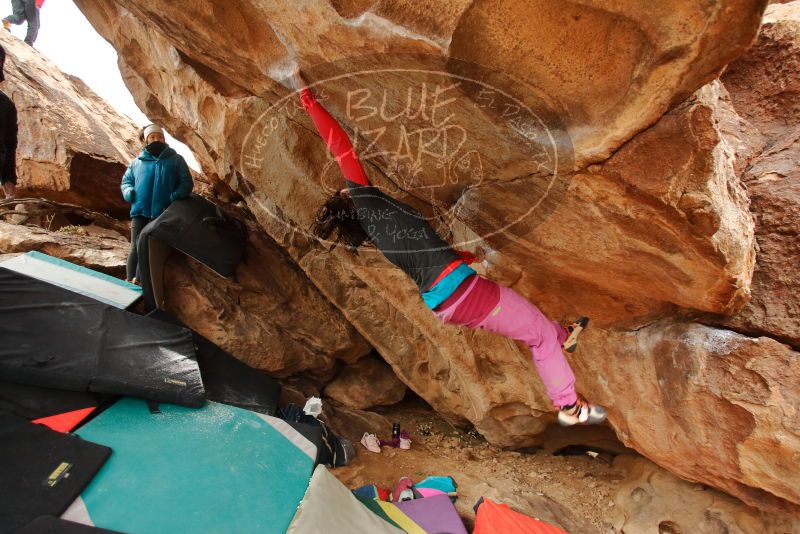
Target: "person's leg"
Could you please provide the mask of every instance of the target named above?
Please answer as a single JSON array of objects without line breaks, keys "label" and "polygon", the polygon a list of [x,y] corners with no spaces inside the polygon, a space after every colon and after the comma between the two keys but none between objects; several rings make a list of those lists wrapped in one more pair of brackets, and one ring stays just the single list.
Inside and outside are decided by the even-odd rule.
[{"label": "person's leg", "polygon": [[37,38],[40,24],[39,17],[39,10],[36,6],[35,0],[25,0],[25,14],[27,21],[27,29],[26,36],[24,40],[26,43],[32,46]]},{"label": "person's leg", "polygon": [[562,346],[568,335],[567,331],[555,321],[548,320],[537,307],[510,289],[503,287],[480,276],[475,276],[465,291],[443,308],[434,310],[435,315],[446,324],[458,324],[476,329],[486,329],[513,339],[523,341],[530,347],[535,365],[547,389],[547,393],[558,413],[558,423],[567,426],[578,424],[600,424],[606,419],[606,411],[602,406],[588,403],[576,393],[574,386],[575,378],[562,351]]},{"label": "person's leg", "polygon": [[558,322],[549,320],[537,307],[511,289],[500,285],[500,299],[496,307],[480,322],[469,327],[485,329],[525,343],[531,350],[534,363],[547,391],[548,396],[556,407],[560,407],[574,404],[578,398],[574,387],[575,377],[565,357],[561,346],[568,334]]},{"label": "person's leg", "polygon": [[12,14],[4,18],[3,20],[15,25],[19,25],[26,21],[26,9],[25,0],[12,0]]},{"label": "person's leg", "polygon": [[[546,387],[549,397],[557,407],[573,404],[577,398],[574,386],[574,376],[561,349],[561,345],[567,336],[567,332],[557,322],[548,320],[537,307],[510,289],[499,285],[483,277],[477,276],[465,282],[470,284],[457,300],[443,310],[435,310],[435,315],[446,324],[458,324],[475,329],[485,329],[513,339],[523,341],[530,347],[535,365]],[[476,317],[465,310],[481,311]],[[483,305],[475,300],[487,300],[488,307]]]},{"label": "person's leg", "polygon": [[131,223],[131,246],[128,257],[126,268],[126,277],[129,282],[137,278],[138,263],[137,242],[140,233],[150,221],[150,219],[140,216],[133,216]]}]

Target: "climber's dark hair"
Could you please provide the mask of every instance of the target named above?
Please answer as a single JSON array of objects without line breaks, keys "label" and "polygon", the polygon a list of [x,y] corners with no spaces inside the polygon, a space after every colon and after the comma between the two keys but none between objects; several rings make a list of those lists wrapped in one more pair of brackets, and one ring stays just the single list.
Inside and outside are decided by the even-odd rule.
[{"label": "climber's dark hair", "polygon": [[358,254],[358,247],[369,243],[369,238],[359,222],[356,208],[350,196],[339,191],[331,195],[317,212],[311,230],[314,236],[321,240],[328,240],[333,243],[329,250],[333,250],[337,245],[342,245],[353,254]]}]

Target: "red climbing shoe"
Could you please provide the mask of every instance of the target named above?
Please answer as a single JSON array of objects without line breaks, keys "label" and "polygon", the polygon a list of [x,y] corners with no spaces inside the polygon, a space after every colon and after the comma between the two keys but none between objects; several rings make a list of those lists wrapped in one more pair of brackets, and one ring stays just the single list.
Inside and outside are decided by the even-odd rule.
[{"label": "red climbing shoe", "polygon": [[577,346],[577,341],[580,334],[587,326],[590,318],[582,316],[574,322],[567,326],[566,328],[569,333],[570,334],[561,347],[566,351],[570,353],[574,352]]},{"label": "red climbing shoe", "polygon": [[578,424],[586,425],[593,424],[599,424],[605,421],[607,417],[607,412],[605,408],[599,405],[591,404],[579,396],[575,404],[570,406],[564,406],[559,410],[557,419],[560,425],[565,426],[572,426]]}]

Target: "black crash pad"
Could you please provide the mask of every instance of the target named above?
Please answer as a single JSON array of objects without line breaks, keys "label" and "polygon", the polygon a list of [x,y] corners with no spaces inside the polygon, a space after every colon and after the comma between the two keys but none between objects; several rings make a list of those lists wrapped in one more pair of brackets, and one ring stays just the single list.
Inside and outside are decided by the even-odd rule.
[{"label": "black crash pad", "polygon": [[[275,416],[281,392],[281,384],[263,371],[251,367],[239,360],[196,332],[192,331],[196,355],[208,399],[268,415]],[[158,308],[147,315],[151,318],[160,320],[171,324],[183,326],[177,318]]]},{"label": "black crash pad", "polygon": [[232,277],[242,258],[246,241],[244,226],[238,221],[229,217],[210,201],[193,193],[189,198],[175,201],[158,217],[144,228],[140,234],[137,243],[139,279],[142,285],[144,301],[148,311],[162,306],[164,296],[163,287],[163,268],[169,253],[173,248],[193,258],[224,277]]},{"label": "black crash pad", "polygon": [[115,531],[109,530],[81,524],[65,520],[51,516],[42,516],[37,518],[14,534],[122,534]]},{"label": "black crash pad", "polygon": [[11,533],[43,515],[59,516],[66,510],[93,478],[109,457],[111,449],[82,439],[73,435],[56,432],[6,412],[0,411],[0,511],[0,534]]},{"label": "black crash pad", "polygon": [[194,355],[192,335],[189,330],[112,307],[90,298],[7,269],[0,268],[0,380],[49,388],[126,395],[195,407],[205,402],[201,376]]},{"label": "black crash pad", "polygon": [[47,417],[92,407],[96,408],[106,402],[109,396],[85,392],[76,392],[0,381],[0,409],[26,419],[31,420]]}]

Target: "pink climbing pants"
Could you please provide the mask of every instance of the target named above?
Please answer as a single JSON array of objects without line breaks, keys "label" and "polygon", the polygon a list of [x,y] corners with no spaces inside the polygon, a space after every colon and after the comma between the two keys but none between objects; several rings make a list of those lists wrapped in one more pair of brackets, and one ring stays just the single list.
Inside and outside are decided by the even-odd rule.
[{"label": "pink climbing pants", "polygon": [[[467,319],[459,324],[475,329],[484,329],[523,342],[530,348],[536,368],[546,388],[548,396],[555,406],[571,405],[576,402],[577,396],[574,385],[575,377],[565,357],[561,347],[568,334],[558,322],[549,320],[537,307],[511,289],[498,285],[500,292],[499,300],[495,308],[482,318]],[[464,281],[471,285],[458,299],[445,309],[433,311],[445,324],[455,324],[450,321],[456,310],[470,298],[479,277],[476,276]]]}]

